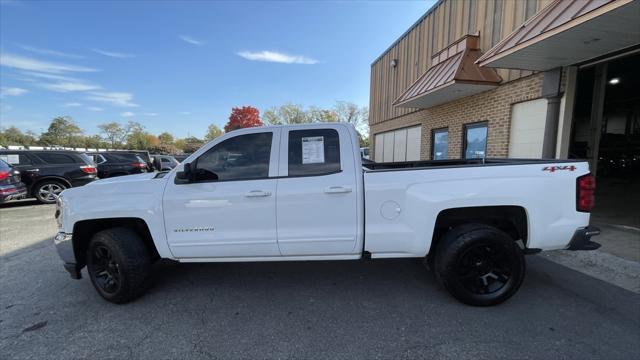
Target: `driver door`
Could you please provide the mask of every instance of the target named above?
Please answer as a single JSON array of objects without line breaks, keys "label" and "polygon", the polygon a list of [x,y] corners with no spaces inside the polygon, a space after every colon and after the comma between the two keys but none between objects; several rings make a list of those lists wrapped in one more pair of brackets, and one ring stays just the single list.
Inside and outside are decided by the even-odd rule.
[{"label": "driver door", "polygon": [[236,258],[280,255],[277,242],[276,223],[276,184],[278,148],[280,129],[266,131],[242,133],[232,136],[226,136],[195,159],[190,162],[194,176],[190,181],[176,179],[174,171],[166,187],[163,200],[166,234],[171,252],[178,258]]}]

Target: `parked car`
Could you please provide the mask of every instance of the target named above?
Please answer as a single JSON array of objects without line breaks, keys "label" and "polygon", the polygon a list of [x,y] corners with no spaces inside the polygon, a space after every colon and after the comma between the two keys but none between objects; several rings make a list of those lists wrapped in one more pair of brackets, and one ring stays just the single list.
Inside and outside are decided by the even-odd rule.
[{"label": "parked car", "polygon": [[25,197],[27,193],[27,188],[21,181],[20,172],[4,161],[0,159],[0,204],[12,200],[17,200]]},{"label": "parked car", "polygon": [[434,271],[437,278],[454,297],[467,304],[486,306],[501,303],[516,293],[525,276],[525,254],[554,249],[595,250],[600,246],[589,239],[600,232],[589,224],[590,212],[594,204],[595,183],[586,161],[570,160],[471,159],[362,164],[356,129],[348,124],[334,123],[251,128],[232,131],[210,142],[169,173],[135,175],[117,179],[100,180],[86,187],[67,190],[58,198],[56,247],[65,267],[74,279],[81,278],[81,270],[86,264],[90,279],[100,295],[109,301],[121,304],[143,294],[149,283],[152,262],[161,258],[190,262],[348,260],[375,258],[422,258]]},{"label": "parked car", "polygon": [[176,167],[179,163],[173,156],[165,155],[152,155],[153,162],[154,164],[154,168],[159,171],[168,171]]},{"label": "parked car", "polygon": [[148,151],[138,150],[127,150],[125,151],[116,151],[113,153],[119,153],[123,152],[137,155],[138,156],[146,163],[146,168],[148,172],[151,172],[158,169],[154,168],[153,160],[150,155]]},{"label": "parked car", "polygon": [[369,148],[367,147],[362,147],[364,148],[360,148],[361,158],[364,159],[369,160],[370,157],[369,152]]},{"label": "parked car", "polygon": [[182,162],[183,161],[191,155],[190,153],[186,154],[174,154],[173,156],[178,162]]},{"label": "parked car", "polygon": [[106,178],[127,175],[143,173],[148,171],[148,165],[140,156],[134,153],[116,152],[103,152],[93,153],[85,153],[92,158],[97,167],[98,178]]},{"label": "parked car", "polygon": [[84,185],[95,180],[97,171],[90,158],[80,153],[72,151],[48,150],[37,151],[25,150],[0,150],[0,158],[20,171],[22,181],[27,187],[27,196],[32,196],[43,203],[54,203],[58,195],[65,189]]}]

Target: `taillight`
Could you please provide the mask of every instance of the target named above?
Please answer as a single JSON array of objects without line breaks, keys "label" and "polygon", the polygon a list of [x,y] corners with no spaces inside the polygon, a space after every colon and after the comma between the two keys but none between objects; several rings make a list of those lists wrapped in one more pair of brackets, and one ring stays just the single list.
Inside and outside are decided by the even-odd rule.
[{"label": "taillight", "polygon": [[84,166],[80,166],[80,168],[84,173],[91,174],[96,174],[97,172],[97,168],[91,165],[86,165]]},{"label": "taillight", "polygon": [[577,200],[576,207],[577,211],[584,212],[590,212],[593,208],[595,204],[595,177],[591,174],[587,174],[577,178]]},{"label": "taillight", "polygon": [[10,173],[7,171],[1,171],[0,174],[0,181],[3,180],[7,179],[9,177]]},{"label": "taillight", "polygon": [[135,162],[131,164],[133,165],[132,166],[137,168],[141,168],[142,169],[147,167],[146,163],[140,162]]}]

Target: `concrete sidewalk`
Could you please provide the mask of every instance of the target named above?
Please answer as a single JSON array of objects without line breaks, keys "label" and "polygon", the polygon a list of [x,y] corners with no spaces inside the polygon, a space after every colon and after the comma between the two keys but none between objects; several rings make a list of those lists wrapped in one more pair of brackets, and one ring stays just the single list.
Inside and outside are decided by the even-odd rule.
[{"label": "concrete sidewalk", "polygon": [[634,292],[640,294],[640,229],[631,226],[592,222],[593,225],[599,227],[602,231],[601,235],[592,239],[603,246],[595,251],[569,251],[561,250],[544,252],[540,255],[550,260],[599,279],[613,284]]}]

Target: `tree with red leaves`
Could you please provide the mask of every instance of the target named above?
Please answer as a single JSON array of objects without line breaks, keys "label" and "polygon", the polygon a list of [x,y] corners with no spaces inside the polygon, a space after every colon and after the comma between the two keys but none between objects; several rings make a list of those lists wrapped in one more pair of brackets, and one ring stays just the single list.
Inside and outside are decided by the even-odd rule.
[{"label": "tree with red leaves", "polygon": [[243,128],[263,126],[264,125],[261,121],[259,115],[259,110],[251,106],[244,106],[240,108],[233,108],[228,122],[224,127],[225,132],[229,132],[234,130]]}]

